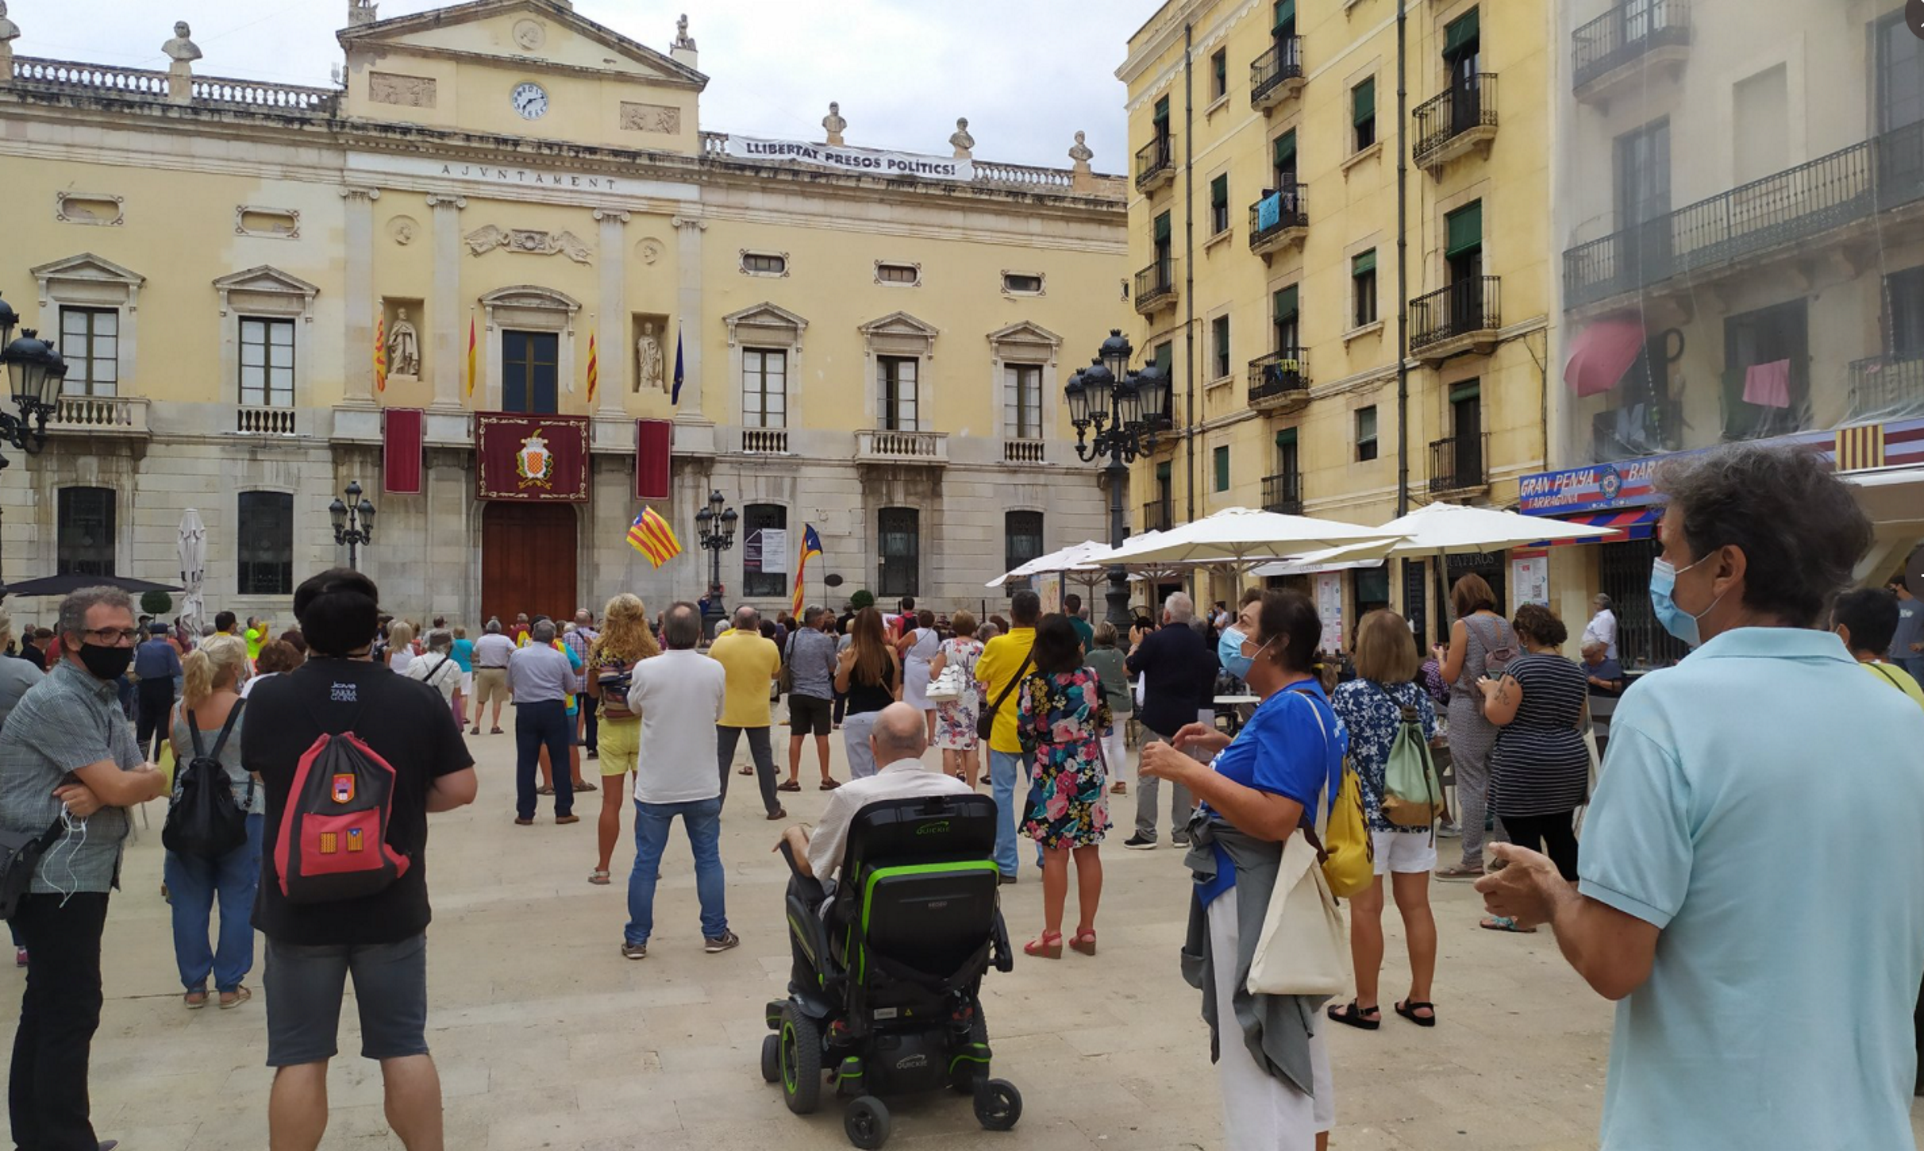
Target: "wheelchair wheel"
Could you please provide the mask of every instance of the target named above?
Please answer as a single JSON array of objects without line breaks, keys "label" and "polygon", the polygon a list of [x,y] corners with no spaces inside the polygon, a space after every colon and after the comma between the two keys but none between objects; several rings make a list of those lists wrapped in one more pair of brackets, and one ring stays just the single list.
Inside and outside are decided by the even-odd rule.
[{"label": "wheelchair wheel", "polygon": [[1021,1095],[1014,1085],[1005,1080],[991,1079],[976,1082],[974,1093],[974,1112],[983,1129],[994,1131],[1010,1131],[1019,1121],[1022,1111]]},{"label": "wheelchair wheel", "polygon": [[866,1151],[882,1147],[891,1134],[892,1124],[890,1113],[880,1099],[865,1095],[855,1099],[846,1107],[844,1119],[845,1132],[853,1145]]},{"label": "wheelchair wheel", "polygon": [[817,1109],[822,1086],[822,1047],[817,1023],[799,1011],[791,1008],[784,1013],[779,1039],[779,1068],[787,1107],[794,1114],[811,1114]]},{"label": "wheelchair wheel", "polygon": [[772,1083],[780,1082],[782,1078],[780,1060],[781,1052],[779,1036],[772,1033],[764,1037],[760,1055],[761,1072],[765,1082]]}]

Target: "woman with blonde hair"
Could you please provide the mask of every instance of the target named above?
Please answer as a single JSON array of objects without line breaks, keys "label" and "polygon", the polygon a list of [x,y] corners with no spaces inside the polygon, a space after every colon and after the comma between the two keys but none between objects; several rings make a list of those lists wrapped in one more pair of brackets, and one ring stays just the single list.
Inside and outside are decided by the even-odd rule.
[{"label": "woman with blonde hair", "polygon": [[625,792],[623,778],[636,770],[641,720],[627,705],[632,671],[638,662],[661,653],[642,600],[625,592],[606,603],[601,633],[590,648],[583,686],[592,706],[599,705],[598,760],[602,777],[602,802],[598,825],[598,862],[588,881],[599,886],[610,883],[610,863],[620,832],[620,814]]},{"label": "woman with blonde hair", "polygon": [[391,670],[398,674],[404,674],[415,657],[412,646],[415,633],[412,626],[406,622],[397,620],[390,627],[388,635],[388,664]]},{"label": "woman with blonde hair", "polygon": [[979,737],[976,728],[980,704],[973,673],[984,646],[975,636],[977,624],[973,613],[959,609],[952,618],[953,637],[942,642],[937,653],[928,666],[929,679],[934,682],[950,666],[960,667],[966,685],[961,696],[954,700],[938,702],[935,707],[936,725],[935,746],[941,749],[944,772],[975,787],[980,773]]},{"label": "woman with blonde hair", "polygon": [[839,653],[834,687],[847,695],[847,707],[842,727],[851,778],[867,778],[877,772],[869,740],[877,713],[902,696],[900,657],[884,636],[881,613],[872,605],[863,608],[850,624],[851,644]]},{"label": "woman with blonde hair", "polygon": [[[210,758],[223,731],[232,723],[217,758],[228,774],[236,803],[246,814],[247,841],[216,859],[166,852],[163,875],[170,896],[174,946],[186,1007],[196,1010],[207,1005],[207,981],[211,973],[223,1011],[249,1001],[252,993],[242,982],[253,964],[254,935],[251,918],[259,878],[266,791],[241,763],[241,686],[249,674],[246,641],[234,635],[218,635],[204,641],[183,659],[184,696],[174,713],[171,736],[177,774],[194,760],[196,739]],[[220,921],[217,945],[209,948],[209,925],[217,901]]]}]

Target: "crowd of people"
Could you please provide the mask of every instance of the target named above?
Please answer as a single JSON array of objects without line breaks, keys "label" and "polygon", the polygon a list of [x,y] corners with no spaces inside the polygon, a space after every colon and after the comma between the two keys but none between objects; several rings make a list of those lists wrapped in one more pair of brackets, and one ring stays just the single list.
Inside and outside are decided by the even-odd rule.
[{"label": "crowd of people", "polygon": [[[256,928],[266,937],[264,992],[274,1147],[317,1148],[327,1123],[326,1075],[346,979],[354,979],[365,1056],[381,1062],[391,1125],[410,1149],[441,1147],[440,1087],[426,1043],[427,814],[471,803],[478,789],[466,738],[500,735],[504,703],[514,715],[514,826],[531,827],[546,798],[556,824],[577,824],[576,796],[602,791],[591,884],[609,886],[625,801],[633,799],[635,844],[620,955],[646,960],[674,821],[689,840],[704,951],[732,950],[721,818],[742,745],[766,821],[784,822],[812,739],[826,811],[776,838],[796,864],[790,894],[819,901],[840,869],[854,816],[875,800],[974,792],[986,785],[998,813],[994,857],[1003,884],[1018,883],[1029,851],[1041,882],[1041,924],[1021,950],[1038,961],[1095,953],[1112,798],[1136,792],[1126,848],[1155,850],[1166,833],[1195,880],[1180,973],[1203,996],[1229,1148],[1322,1148],[1337,1116],[1326,1025],[1381,1029],[1386,895],[1402,918],[1410,979],[1389,1007],[1410,1026],[1436,1028],[1437,933],[1430,878],[1475,880],[1492,931],[1552,931],[1573,969],[1620,1006],[1604,1109],[1604,1147],[1897,1146],[1906,1135],[1917,1048],[1904,1022],[1924,978],[1924,714],[1918,613],[1904,585],[1849,589],[1870,531],[1845,488],[1811,455],[1741,447],[1669,469],[1651,606],[1662,627],[1695,650],[1677,667],[1629,681],[1617,659],[1614,605],[1601,598],[1577,641],[1550,607],[1525,602],[1506,618],[1482,578],[1456,580],[1448,638],[1426,653],[1408,621],[1387,609],[1365,615],[1337,660],[1307,595],[1263,587],[1202,613],[1180,592],[1126,630],[1087,620],[1075,596],[1047,615],[1033,590],[1012,593],[1005,618],[852,598],[840,616],[821,605],[770,620],[743,604],[710,639],[698,604],[674,603],[655,616],[630,593],[561,623],[539,615],[464,627],[383,617],[372,581],[344,568],[316,574],[294,593],[295,629],[219,615],[209,635],[137,617],[124,592],[78,591],[0,667],[0,820],[22,889],[6,893],[25,983],[8,1099],[19,1147],[93,1148],[86,1061],[101,1007],[100,943],[133,807],[169,793],[182,809],[183,775],[218,781],[234,833],[217,852],[168,843],[164,874],[185,1009],[250,1002]],[[1273,947],[1285,844],[1330,821],[1352,774],[1373,873],[1347,902],[1353,997],[1252,992],[1252,970]],[[1392,818],[1391,764],[1419,746],[1449,760],[1459,858],[1439,868],[1437,815]],[[1256,701],[1218,723],[1223,676]],[[1808,786],[1815,762],[1839,763],[1835,787]],[[839,728],[849,777],[835,778],[829,744]],[[786,774],[775,758],[784,701],[789,735]],[[1852,852],[1788,849],[1844,836]],[[359,886],[314,896],[345,869]],[[368,872],[339,861],[371,847]]]}]

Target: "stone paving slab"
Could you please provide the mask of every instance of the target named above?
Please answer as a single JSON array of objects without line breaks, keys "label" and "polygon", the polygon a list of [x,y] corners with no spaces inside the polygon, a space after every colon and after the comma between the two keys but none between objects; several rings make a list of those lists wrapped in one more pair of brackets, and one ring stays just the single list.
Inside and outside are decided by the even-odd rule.
[{"label": "stone paving slab", "polygon": [[[664,861],[649,959],[626,962],[618,954],[633,847],[629,809],[610,887],[590,886],[600,794],[581,796],[579,825],[512,826],[512,735],[471,738],[483,778],[476,806],[433,818],[427,869],[437,918],[429,933],[430,1039],[443,1079],[449,1147],[475,1151],[755,1151],[847,1148],[838,1106],[795,1118],[757,1071],[764,1002],[783,995],[789,962],[780,903],[786,876],[750,780],[735,777],[723,825],[729,916],[743,947],[715,957],[703,953],[686,841],[676,839]],[[1126,852],[1116,836],[1106,851],[1099,957],[1019,962],[1012,975],[989,974],[984,994],[998,1073],[1024,1091],[1024,1119],[1011,1134],[983,1133],[965,1100],[945,1094],[893,1101],[893,1147],[1071,1151],[1215,1151],[1222,1146],[1217,1088],[1196,993],[1182,983],[1175,960],[1186,917],[1188,880],[1176,851]],[[1434,884],[1440,940],[1437,1029],[1422,1031],[1390,1015],[1378,1033],[1333,1029],[1338,1122],[1331,1144],[1346,1151],[1570,1151],[1595,1147],[1612,1011],[1566,967],[1547,932],[1522,937],[1476,930],[1478,903],[1467,884]],[[268,1082],[261,1000],[229,1013],[180,1007],[167,908],[158,895],[161,857],[157,821],[128,852],[124,891],[112,901],[104,964],[107,1000],[92,1062],[95,1125],[129,1151],[257,1151],[265,1147]],[[358,1057],[358,1024],[350,992],[329,1090],[334,1112],[325,1147],[399,1151],[382,1114],[379,1069]],[[1017,944],[1040,931],[1040,876],[1026,865],[1019,885],[1003,889],[1005,912]],[[1399,920],[1389,912],[1384,996],[1399,998],[1407,977]],[[817,817],[827,796],[810,789],[782,796],[793,822]],[[834,770],[847,777],[837,736]]]}]

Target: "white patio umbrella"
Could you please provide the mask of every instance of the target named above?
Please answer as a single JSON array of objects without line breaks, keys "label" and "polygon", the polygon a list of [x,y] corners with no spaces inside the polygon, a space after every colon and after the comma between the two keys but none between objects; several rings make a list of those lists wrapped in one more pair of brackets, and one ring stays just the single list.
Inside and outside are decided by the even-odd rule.
[{"label": "white patio umbrella", "polygon": [[1278,577],[1380,567],[1388,551],[1395,547],[1395,540],[1352,545],[1306,553],[1291,559],[1264,564],[1250,570],[1250,575],[1259,578]]},{"label": "white patio umbrella", "polygon": [[1241,508],[1230,508],[1152,536],[1134,538],[1119,548],[1090,557],[1088,563],[1154,566],[1184,563],[1244,563],[1293,558],[1305,553],[1351,544],[1393,541],[1395,532],[1337,521]]},{"label": "white patio umbrella", "polygon": [[179,614],[191,635],[198,636],[205,609],[202,589],[206,556],[205,528],[196,509],[190,508],[184,512],[178,531],[177,546],[183,592]]},{"label": "white patio umbrella", "polygon": [[1108,551],[1108,546],[1094,541],[1085,541],[1033,559],[990,581],[986,586],[992,588],[1000,587],[1009,580],[1038,575],[1090,570],[1087,560],[1087,556]]}]

